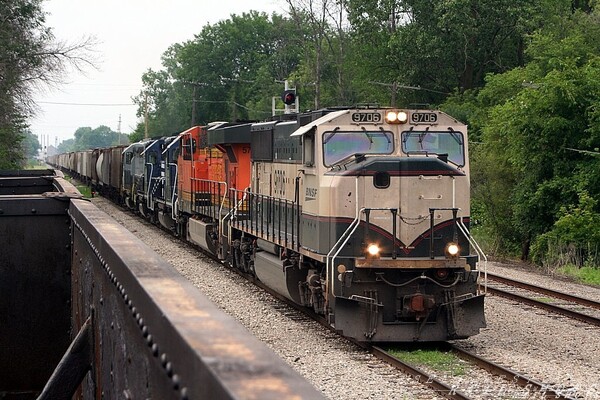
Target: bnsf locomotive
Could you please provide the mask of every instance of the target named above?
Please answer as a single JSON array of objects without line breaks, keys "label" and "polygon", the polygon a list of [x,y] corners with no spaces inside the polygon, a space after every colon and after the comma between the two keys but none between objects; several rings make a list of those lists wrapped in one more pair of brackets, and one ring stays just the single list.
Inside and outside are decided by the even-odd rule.
[{"label": "bnsf locomotive", "polygon": [[299,304],[312,308],[345,336],[367,342],[438,341],[472,336],[485,326],[483,294],[478,291],[477,255],[471,253],[469,226],[470,189],[467,126],[439,111],[355,108],[325,110],[277,116],[260,123],[218,123],[194,127],[178,135],[124,146],[53,156],[48,162],[90,182],[94,187],[237,268],[256,276],[260,281]]}]

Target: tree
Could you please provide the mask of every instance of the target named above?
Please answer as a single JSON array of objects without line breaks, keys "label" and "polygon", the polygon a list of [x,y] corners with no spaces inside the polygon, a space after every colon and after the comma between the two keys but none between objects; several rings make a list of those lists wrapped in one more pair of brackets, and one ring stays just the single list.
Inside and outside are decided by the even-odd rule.
[{"label": "tree", "polygon": [[28,130],[25,130],[24,137],[22,143],[23,152],[25,156],[29,159],[35,158],[38,154],[38,150],[40,150],[41,146],[37,137],[37,136],[32,133]]},{"label": "tree", "polygon": [[[192,123],[197,124],[220,120],[262,119],[271,115],[271,98],[282,91],[281,81],[287,79],[300,62],[301,56],[300,48],[296,45],[298,29],[293,22],[275,14],[270,17],[265,14],[252,11],[239,16],[235,15],[214,25],[206,25],[193,40],[173,45],[164,53],[162,59],[164,70],[144,73],[144,88],[134,100],[138,106],[138,115],[144,115],[148,106],[148,130],[151,137],[169,135],[188,128]],[[143,137],[144,126],[140,124],[136,130],[136,137]]]},{"label": "tree", "polygon": [[[600,39],[600,16],[596,13],[586,13],[578,11],[570,15],[556,15],[555,20],[533,35],[525,54],[529,61],[524,67],[488,77],[486,85],[476,96],[480,109],[471,119],[483,143],[478,151],[473,168],[479,179],[475,181],[474,197],[482,204],[498,238],[505,240],[504,247],[520,246],[522,259],[528,259],[531,245],[553,228],[563,212],[577,207],[583,192],[594,198],[600,197],[600,171],[598,159],[588,154],[600,146],[599,110],[600,102],[600,53],[596,44]],[[591,206],[594,212],[600,212],[596,203]]]},{"label": "tree", "polygon": [[72,152],[75,148],[75,139],[69,139],[62,141],[58,146],[57,151],[60,153]]},{"label": "tree", "polygon": [[27,125],[25,120],[36,111],[32,98],[32,91],[42,85],[59,83],[63,72],[69,66],[79,69],[84,65],[91,65],[89,50],[93,42],[89,39],[77,44],[72,44],[56,41],[50,28],[45,26],[45,16],[41,6],[41,0],[14,0],[0,2],[0,74],[0,148],[2,148],[2,168],[19,168],[24,158],[21,145]]},{"label": "tree", "polygon": [[[349,19],[353,26],[354,39],[365,49],[358,54],[356,66],[362,71],[362,79],[373,81],[376,76],[381,84],[396,85],[401,103],[407,105],[414,103],[440,104],[450,93],[465,91],[483,86],[486,74],[504,72],[523,64],[524,41],[527,34],[533,32],[548,11],[554,0],[542,2],[531,0],[477,0],[455,1],[413,0],[347,0]],[[381,86],[372,86],[367,91],[381,91]]]},{"label": "tree", "polygon": [[148,137],[157,137],[171,135],[183,131],[193,124],[190,118],[194,104],[190,104],[191,95],[185,86],[172,80],[167,71],[154,71],[150,69],[143,74],[142,81],[144,87],[139,95],[132,100],[138,105],[137,117],[143,117],[144,121],[138,124],[130,140],[135,141],[145,138],[147,122]]},{"label": "tree", "polygon": [[343,3],[336,0],[287,0],[291,16],[300,31],[307,32],[302,37],[303,67],[296,76],[300,83],[310,84],[314,97],[314,108],[318,110],[322,106],[324,83],[328,83],[330,88],[335,88],[334,93],[331,97],[336,98],[344,103],[347,97],[347,89],[349,82],[346,78],[345,62],[347,41],[344,26],[346,19]]},{"label": "tree", "polygon": [[118,144],[119,140],[119,133],[113,131],[107,126],[102,125],[94,129],[90,127],[79,127],[74,134],[75,139],[72,151],[77,151],[89,149],[110,147],[110,146]]}]

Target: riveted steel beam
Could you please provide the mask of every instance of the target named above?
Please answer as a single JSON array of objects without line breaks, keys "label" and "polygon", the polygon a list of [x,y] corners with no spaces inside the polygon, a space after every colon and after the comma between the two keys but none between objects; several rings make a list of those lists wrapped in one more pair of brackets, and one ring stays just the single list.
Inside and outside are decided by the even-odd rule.
[{"label": "riveted steel beam", "polygon": [[216,307],[187,280],[149,248],[92,204],[81,200],[72,200],[69,211],[72,220],[73,256],[72,278],[73,298],[72,319],[77,330],[92,307],[95,311],[94,338],[95,347],[94,363],[89,380],[85,378],[81,391],[84,398],[136,398],[187,399],[197,398],[240,399],[319,399],[323,396],[262,343],[248,333],[239,323]]}]

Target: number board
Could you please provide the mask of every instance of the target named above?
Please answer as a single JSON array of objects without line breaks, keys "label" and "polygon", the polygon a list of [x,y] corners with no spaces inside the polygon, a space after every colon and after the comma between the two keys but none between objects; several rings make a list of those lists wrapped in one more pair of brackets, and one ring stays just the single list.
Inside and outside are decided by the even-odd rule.
[{"label": "number board", "polygon": [[437,115],[436,113],[424,112],[416,112],[411,114],[411,122],[414,123],[423,123],[432,124],[437,122]]},{"label": "number board", "polygon": [[382,121],[382,117],[380,113],[374,112],[357,112],[352,114],[352,121],[355,123],[379,123]]}]

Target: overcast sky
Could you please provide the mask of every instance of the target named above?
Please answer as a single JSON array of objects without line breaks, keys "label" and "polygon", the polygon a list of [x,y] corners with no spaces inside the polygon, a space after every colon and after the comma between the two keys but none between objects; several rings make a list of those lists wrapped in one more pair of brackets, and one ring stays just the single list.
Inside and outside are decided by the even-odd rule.
[{"label": "overcast sky", "polygon": [[81,41],[83,37],[94,36],[99,45],[95,46],[98,70],[88,68],[85,75],[71,71],[65,78],[66,83],[58,88],[38,93],[35,99],[40,108],[39,114],[30,121],[32,132],[51,145],[73,137],[75,130],[80,127],[87,126],[94,128],[104,124],[117,132],[121,118],[121,132],[130,133],[137,123],[136,108],[130,99],[141,91],[141,76],[148,68],[161,69],[160,56],[170,45],[190,40],[205,26],[228,18],[232,14],[240,14],[252,10],[283,14],[287,8],[285,0],[121,0],[46,0],[43,4],[47,14],[47,26],[52,27],[57,40],[73,42]]}]

